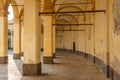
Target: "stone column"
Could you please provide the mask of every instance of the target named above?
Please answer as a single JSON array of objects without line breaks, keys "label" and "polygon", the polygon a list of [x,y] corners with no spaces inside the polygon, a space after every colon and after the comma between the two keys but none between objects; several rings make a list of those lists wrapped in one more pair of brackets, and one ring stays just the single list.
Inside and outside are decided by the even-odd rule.
[{"label": "stone column", "polygon": [[55,59],[56,53],[56,40],[55,37],[56,39],[55,35],[56,33],[55,25],[53,27],[53,56]]},{"label": "stone column", "polygon": [[24,54],[24,25],[22,20],[21,25],[21,56],[25,55]]},{"label": "stone column", "polygon": [[0,64],[7,64],[8,62],[8,22],[7,15],[7,11],[1,10],[0,10]]},{"label": "stone column", "polygon": [[24,57],[23,64],[23,76],[33,76],[41,74],[41,63],[40,59],[41,61],[40,56],[40,18],[39,14],[40,8],[40,1],[38,0],[24,0],[24,55],[23,59]]},{"label": "stone column", "polygon": [[53,41],[52,36],[53,32],[52,19],[52,15],[44,15],[44,55],[43,62],[46,64],[52,64],[53,62],[53,46],[52,39]]},{"label": "stone column", "polygon": [[21,59],[21,31],[20,28],[21,30],[20,25],[20,19],[19,18],[15,18],[14,21],[14,36],[13,49],[13,59]]}]

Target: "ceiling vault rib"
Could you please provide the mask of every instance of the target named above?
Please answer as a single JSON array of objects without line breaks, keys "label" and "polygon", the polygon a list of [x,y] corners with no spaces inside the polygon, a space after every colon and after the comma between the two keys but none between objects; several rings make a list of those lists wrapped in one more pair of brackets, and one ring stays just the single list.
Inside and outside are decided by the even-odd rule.
[{"label": "ceiling vault rib", "polygon": [[96,13],[101,12],[105,13],[107,11],[105,10],[89,10],[87,11],[71,11],[59,12],[40,12],[39,15],[44,14],[58,14],[71,13]]}]

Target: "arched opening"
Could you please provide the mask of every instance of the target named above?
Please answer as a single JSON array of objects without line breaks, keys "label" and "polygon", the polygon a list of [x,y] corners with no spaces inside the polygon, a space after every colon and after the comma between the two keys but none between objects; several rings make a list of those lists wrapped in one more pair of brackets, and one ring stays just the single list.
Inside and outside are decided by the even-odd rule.
[{"label": "arched opening", "polygon": [[8,55],[14,54],[13,53],[13,49],[12,51],[13,47],[13,33],[14,29],[13,24],[13,20],[14,18],[12,5],[10,4],[8,8],[8,14],[9,12],[8,17]]},{"label": "arched opening", "polygon": [[[56,31],[60,31],[58,32],[64,35],[64,38],[63,36],[59,39],[63,41],[64,41],[63,45],[61,45],[64,50],[68,50],[67,49],[73,52],[76,52],[77,48],[77,41],[78,43],[77,38],[77,34],[82,31],[80,30],[81,31],[78,30],[80,25],[78,24],[83,24],[79,22],[83,22],[78,18],[85,18],[85,14],[83,13],[74,13],[76,14],[72,13],[68,13],[66,14],[56,14],[56,18],[57,22],[56,25],[59,21],[59,26],[64,26],[64,30],[58,30]],[[84,10],[80,7],[76,6],[72,5],[74,6],[70,5],[72,6],[68,5],[64,5],[60,7],[57,11],[58,12],[65,12],[78,11],[82,11]],[[68,23],[64,22],[66,21],[62,21],[60,20],[66,20],[70,22]],[[59,43],[59,40],[56,42]],[[70,39],[72,40],[67,40]],[[58,26],[57,24],[56,26]],[[67,35],[69,36],[66,36]]]},{"label": "arched opening", "polygon": [[14,46],[13,47],[14,39],[14,20],[20,17],[19,16],[18,6],[14,6],[17,5],[16,1],[15,0],[11,0],[6,4],[8,5],[7,9],[9,14],[8,15],[8,29],[10,33],[9,35],[8,33],[8,55],[11,54],[15,53],[13,52]]},{"label": "arched opening", "polygon": [[8,8],[8,12],[9,12],[8,16],[8,20],[13,20],[14,16],[13,15],[13,9],[11,5],[11,3]]}]

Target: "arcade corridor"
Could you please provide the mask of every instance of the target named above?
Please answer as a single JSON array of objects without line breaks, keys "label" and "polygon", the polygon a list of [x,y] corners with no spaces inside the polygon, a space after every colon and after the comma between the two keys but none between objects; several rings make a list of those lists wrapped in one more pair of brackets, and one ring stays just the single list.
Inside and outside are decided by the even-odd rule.
[{"label": "arcade corridor", "polygon": [[9,52],[10,56],[9,54],[9,61],[8,65],[3,64],[5,65],[0,64],[0,80],[108,80],[103,73],[101,69],[96,66],[96,65],[91,62],[92,61],[87,60],[79,55],[73,53],[61,51],[58,51],[56,58],[54,60],[54,64],[42,64],[42,74],[38,76],[21,76],[22,74],[22,61],[20,60],[13,60],[12,56],[13,57],[10,53],[11,53],[11,49]]},{"label": "arcade corridor", "polygon": [[[58,80],[113,80],[120,80],[120,0],[0,0],[0,80]],[[9,15],[11,18],[11,20],[9,20]],[[8,48],[11,49],[8,52]]]}]

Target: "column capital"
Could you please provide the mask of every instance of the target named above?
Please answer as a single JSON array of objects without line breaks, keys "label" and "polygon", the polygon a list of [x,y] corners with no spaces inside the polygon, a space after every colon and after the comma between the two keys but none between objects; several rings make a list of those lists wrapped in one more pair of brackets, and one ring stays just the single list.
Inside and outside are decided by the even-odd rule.
[{"label": "column capital", "polygon": [[7,17],[8,15],[8,10],[0,10],[0,17]]},{"label": "column capital", "polygon": [[15,18],[13,19],[14,23],[15,24],[19,24],[20,23],[20,19],[19,18]]}]

